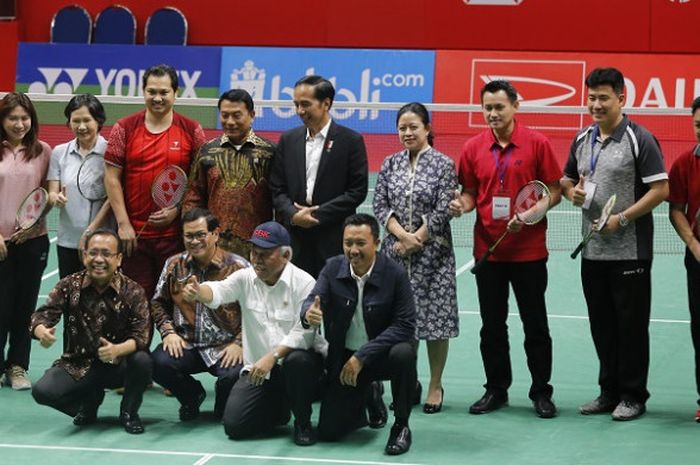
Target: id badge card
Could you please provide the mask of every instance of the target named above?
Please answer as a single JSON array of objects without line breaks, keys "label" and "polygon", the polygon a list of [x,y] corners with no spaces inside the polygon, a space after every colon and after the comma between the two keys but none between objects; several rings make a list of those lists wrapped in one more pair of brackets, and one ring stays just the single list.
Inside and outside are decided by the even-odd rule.
[{"label": "id badge card", "polygon": [[511,200],[509,196],[505,196],[501,193],[500,195],[494,195],[492,199],[492,218],[495,220],[499,219],[504,220],[509,220],[511,216],[510,208]]},{"label": "id badge card", "polygon": [[584,189],[586,196],[582,205],[582,209],[587,210],[589,209],[597,188],[597,184],[593,182],[586,181],[584,185]]}]

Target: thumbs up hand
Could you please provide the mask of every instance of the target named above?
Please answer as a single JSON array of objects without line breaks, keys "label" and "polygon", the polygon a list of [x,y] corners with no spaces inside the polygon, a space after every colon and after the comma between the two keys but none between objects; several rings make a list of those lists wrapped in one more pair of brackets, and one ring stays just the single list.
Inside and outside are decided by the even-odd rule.
[{"label": "thumbs up hand", "polygon": [[183,290],[183,297],[185,301],[190,302],[194,302],[200,295],[200,286],[198,282],[197,277],[193,275],[188,280]]},{"label": "thumbs up hand", "polygon": [[309,307],[305,315],[305,318],[309,325],[316,327],[320,327],[323,321],[323,313],[321,307],[321,303],[319,295],[315,296],[313,304]]},{"label": "thumbs up hand", "polygon": [[100,337],[99,340],[100,346],[98,349],[98,357],[103,363],[108,364],[119,364],[119,354],[116,345],[112,343],[103,337]]},{"label": "thumbs up hand", "polygon": [[456,217],[460,217],[464,212],[464,206],[461,200],[461,194],[459,189],[455,189],[453,199],[449,202],[448,207],[449,212],[451,216]]},{"label": "thumbs up hand", "polygon": [[584,188],[585,184],[585,176],[581,175],[578,182],[574,187],[572,191],[571,199],[574,206],[581,207],[585,201],[586,197],[586,192]]}]

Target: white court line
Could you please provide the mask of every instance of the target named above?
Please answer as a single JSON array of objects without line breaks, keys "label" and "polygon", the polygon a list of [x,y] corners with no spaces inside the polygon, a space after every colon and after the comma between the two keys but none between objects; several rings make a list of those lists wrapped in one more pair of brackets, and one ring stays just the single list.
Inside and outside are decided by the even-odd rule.
[{"label": "white court line", "polygon": [[59,273],[59,271],[60,270],[56,269],[52,271],[43,275],[42,277],[42,281],[43,281]]},{"label": "white court line", "polygon": [[[216,453],[194,452],[129,449],[99,448],[58,446],[53,446],[22,444],[4,444],[0,443],[0,448],[15,449],[29,449],[63,451],[96,452],[153,455],[178,456],[202,457],[202,459],[209,455],[212,458],[232,458],[258,460],[316,463],[348,464],[353,465],[395,465],[395,462],[362,461],[352,460],[328,459],[322,459],[306,457],[285,457],[254,455]],[[402,465],[419,465],[421,464],[402,463]]]},{"label": "white court line", "polygon": [[[584,320],[588,320],[588,316],[572,315],[568,315],[548,314],[547,317],[551,319],[561,319]],[[662,319],[658,319],[652,318],[649,322],[656,323],[681,324],[688,324],[691,322],[688,320]],[[480,315],[479,311],[471,311],[463,310],[458,312],[459,314],[468,315]],[[519,317],[518,313],[510,312],[509,316]]]},{"label": "white court line", "polygon": [[214,458],[214,455],[210,454],[207,454],[195,462],[193,465],[205,465],[210,459]]}]

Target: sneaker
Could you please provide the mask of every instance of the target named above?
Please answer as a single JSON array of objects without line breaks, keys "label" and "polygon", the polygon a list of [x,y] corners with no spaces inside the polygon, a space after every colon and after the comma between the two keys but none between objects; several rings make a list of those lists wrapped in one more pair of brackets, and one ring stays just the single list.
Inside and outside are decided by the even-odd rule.
[{"label": "sneaker", "polygon": [[4,384],[12,387],[13,390],[27,390],[31,389],[31,382],[27,375],[25,369],[16,365],[14,365],[6,370],[4,378]]},{"label": "sneaker", "polygon": [[644,404],[639,402],[632,401],[626,400],[622,400],[616,407],[612,413],[612,419],[618,421],[627,421],[635,419],[639,417],[645,413],[646,409]]},{"label": "sneaker", "polygon": [[609,413],[613,412],[618,404],[615,400],[611,399],[608,397],[602,395],[580,406],[579,409],[580,413],[584,415],[590,415],[604,413]]}]

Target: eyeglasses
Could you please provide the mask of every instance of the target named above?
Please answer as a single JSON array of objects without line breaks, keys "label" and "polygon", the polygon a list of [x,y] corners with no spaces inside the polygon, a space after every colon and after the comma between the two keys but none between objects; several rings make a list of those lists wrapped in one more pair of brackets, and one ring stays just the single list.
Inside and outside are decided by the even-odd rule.
[{"label": "eyeglasses", "polygon": [[101,256],[107,259],[117,256],[120,252],[111,252],[106,250],[102,250],[92,249],[86,252],[89,257],[92,258],[96,258],[99,256]]},{"label": "eyeglasses", "polygon": [[184,239],[186,242],[201,241],[205,239],[208,235],[211,232],[205,231],[199,231],[201,232],[194,233],[190,233],[184,234]]}]

